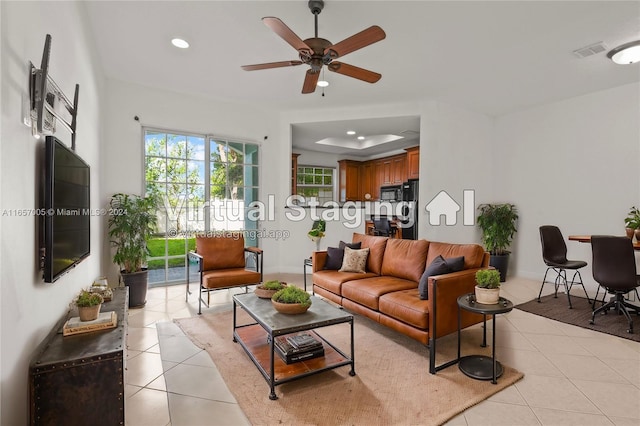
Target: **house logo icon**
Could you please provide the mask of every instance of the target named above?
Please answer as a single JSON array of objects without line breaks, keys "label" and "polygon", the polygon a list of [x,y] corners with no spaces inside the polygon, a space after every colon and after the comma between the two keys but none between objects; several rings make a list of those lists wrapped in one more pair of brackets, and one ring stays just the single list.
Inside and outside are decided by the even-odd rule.
[{"label": "house logo icon", "polygon": [[425,210],[429,213],[429,224],[433,226],[440,226],[442,216],[444,216],[446,226],[452,226],[457,224],[457,220],[458,212],[463,208],[463,225],[467,226],[471,226],[475,225],[474,208],[475,210],[475,195],[473,190],[463,190],[463,207],[461,208],[460,204],[443,189],[425,206]]}]

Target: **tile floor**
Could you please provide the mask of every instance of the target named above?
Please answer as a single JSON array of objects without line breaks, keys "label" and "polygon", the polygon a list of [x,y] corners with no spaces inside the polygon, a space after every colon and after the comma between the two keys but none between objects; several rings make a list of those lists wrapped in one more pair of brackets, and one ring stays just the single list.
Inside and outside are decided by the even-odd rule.
[{"label": "tile floor", "polygon": [[[448,426],[505,425],[599,425],[640,426],[640,343],[560,323],[514,309],[511,313],[498,317],[496,351],[499,360],[524,372],[526,376],[521,381],[457,416],[449,422]],[[129,311],[128,353],[125,396],[126,425],[164,426],[243,425],[249,422],[223,381],[207,353],[194,346],[171,320],[197,315],[197,297],[192,295],[188,303],[184,300],[185,285],[149,289],[146,307]],[[501,287],[501,295],[518,304],[535,298],[539,289],[539,281],[511,278]],[[212,306],[206,312],[231,308],[231,291],[220,291],[212,298]],[[302,274],[278,277],[301,286]],[[265,382],[265,399],[268,390]]]}]

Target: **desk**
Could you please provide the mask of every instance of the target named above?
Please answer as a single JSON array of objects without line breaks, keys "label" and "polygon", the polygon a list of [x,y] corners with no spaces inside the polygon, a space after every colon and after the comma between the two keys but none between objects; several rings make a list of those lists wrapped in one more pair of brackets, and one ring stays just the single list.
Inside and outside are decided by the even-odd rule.
[{"label": "desk", "polygon": [[[569,234],[568,239],[572,241],[576,241],[584,243],[590,243],[591,241],[591,235],[570,235]],[[634,243],[633,241],[633,246],[634,250],[639,250],[640,252],[640,242],[636,241]]]},{"label": "desk", "polygon": [[[475,296],[472,292],[468,294],[460,296],[457,300],[458,308],[458,357],[457,355],[459,369],[466,375],[472,378],[480,380],[491,380],[493,384],[497,384],[497,378],[503,374],[503,367],[496,359],[495,353],[496,349],[495,341],[496,337],[496,325],[497,314],[510,312],[514,306],[512,302],[502,297],[499,298],[499,303],[493,304],[483,304],[475,302]],[[463,357],[460,356],[461,338],[461,309],[472,312],[482,314],[484,323],[483,332],[483,342],[481,347],[486,347],[486,315],[493,315],[492,352],[491,358],[483,355],[471,355]]]}]

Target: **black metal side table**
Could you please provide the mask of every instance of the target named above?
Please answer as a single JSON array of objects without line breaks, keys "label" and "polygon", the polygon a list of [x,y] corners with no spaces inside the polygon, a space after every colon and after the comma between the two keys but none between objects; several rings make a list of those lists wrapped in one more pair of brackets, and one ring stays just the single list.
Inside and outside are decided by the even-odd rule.
[{"label": "black metal side table", "polygon": [[[468,294],[461,296],[457,299],[458,309],[458,365],[460,370],[466,375],[472,378],[480,380],[491,380],[493,384],[497,384],[497,378],[503,374],[503,367],[496,359],[495,353],[496,347],[495,343],[496,335],[496,315],[511,312],[514,306],[512,302],[500,296],[498,304],[483,304],[475,302],[475,296],[472,292]],[[461,357],[461,310],[465,310],[483,315],[483,341],[481,347],[486,347],[486,319],[487,315],[493,315],[492,356],[488,357],[483,355],[472,355]]]},{"label": "black metal side table", "polygon": [[304,263],[303,267],[304,269],[303,273],[304,277],[304,289],[306,292],[307,288],[307,267],[311,267],[313,266],[312,262],[312,258],[309,257],[304,259]]}]

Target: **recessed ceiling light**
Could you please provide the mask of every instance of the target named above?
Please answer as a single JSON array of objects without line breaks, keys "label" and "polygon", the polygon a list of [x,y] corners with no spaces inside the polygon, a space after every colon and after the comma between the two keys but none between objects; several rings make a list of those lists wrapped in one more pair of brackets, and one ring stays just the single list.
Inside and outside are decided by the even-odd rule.
[{"label": "recessed ceiling light", "polygon": [[346,132],[348,136],[349,135],[355,135],[356,133],[355,131],[351,130],[350,130]]},{"label": "recessed ceiling light", "polygon": [[615,48],[608,52],[607,55],[611,60],[617,64],[632,64],[640,61],[640,40],[636,40],[622,45]]},{"label": "recessed ceiling light", "polygon": [[365,136],[358,136],[357,139],[360,140],[364,140],[365,138]]},{"label": "recessed ceiling light", "polygon": [[176,47],[183,49],[185,49],[189,47],[189,43],[185,40],[180,38],[175,38],[171,40],[171,43]]},{"label": "recessed ceiling light", "polygon": [[328,81],[320,80],[317,82],[317,86],[321,87],[325,87],[329,86],[329,82]]}]

